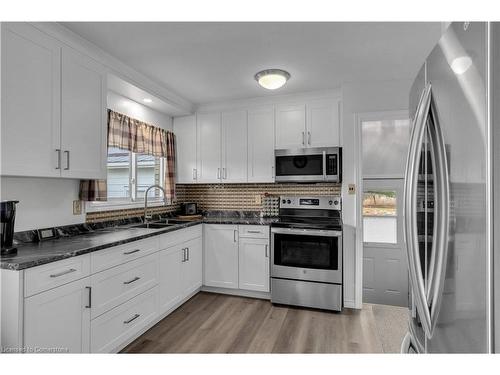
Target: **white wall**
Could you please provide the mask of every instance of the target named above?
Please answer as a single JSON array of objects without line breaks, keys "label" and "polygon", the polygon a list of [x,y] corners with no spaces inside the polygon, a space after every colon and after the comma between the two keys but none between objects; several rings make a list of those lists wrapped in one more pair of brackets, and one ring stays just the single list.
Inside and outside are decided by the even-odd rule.
[{"label": "white wall", "polygon": [[79,180],[66,179],[17,177],[1,177],[1,200],[19,200],[20,202],[17,207],[15,227],[15,231],[21,231],[47,227],[59,226],[71,224],[81,223],[85,221],[85,215],[73,215],[72,210],[72,201],[78,199],[79,185]]},{"label": "white wall", "polygon": [[172,122],[172,117],[131,100],[112,91],[108,91],[107,100],[108,108],[131,117],[147,123],[151,125],[157,126],[166,130],[172,130],[173,127]]},{"label": "white wall", "polygon": [[[72,215],[72,201],[78,199],[79,187],[79,180],[47,178],[11,177],[1,177],[0,200],[19,200],[18,209],[16,219],[15,231],[21,231],[33,229],[81,223],[85,221],[85,214],[77,215]],[[128,99],[110,91],[108,98],[108,107],[114,110],[167,130],[172,130],[172,118],[162,113]]]},{"label": "white wall", "polygon": [[344,243],[344,300],[347,307],[361,307],[362,284],[355,286],[356,272],[356,264],[363,261],[356,258],[356,239],[362,234],[357,232],[356,226],[357,222],[357,213],[356,198],[359,193],[359,187],[356,186],[356,195],[348,195],[348,184],[357,184],[357,161],[358,145],[355,132],[356,124],[356,114],[370,112],[404,110],[408,110],[408,99],[411,81],[409,80],[355,83],[347,83],[342,86],[343,96],[343,178],[342,195],[343,199]]}]

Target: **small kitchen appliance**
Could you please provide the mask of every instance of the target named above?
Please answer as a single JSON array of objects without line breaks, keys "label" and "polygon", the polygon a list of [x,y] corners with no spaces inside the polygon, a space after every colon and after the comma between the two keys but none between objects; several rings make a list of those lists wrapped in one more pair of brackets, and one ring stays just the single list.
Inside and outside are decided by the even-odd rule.
[{"label": "small kitchen appliance", "polygon": [[17,253],[17,248],[13,246],[14,229],[16,209],[16,205],[20,201],[2,201],[0,204],[0,218],[1,240],[1,255],[11,255]]},{"label": "small kitchen appliance", "polygon": [[197,203],[189,202],[184,202],[186,203],[181,203],[180,208],[180,215],[186,216],[193,215],[197,215],[198,213]]}]

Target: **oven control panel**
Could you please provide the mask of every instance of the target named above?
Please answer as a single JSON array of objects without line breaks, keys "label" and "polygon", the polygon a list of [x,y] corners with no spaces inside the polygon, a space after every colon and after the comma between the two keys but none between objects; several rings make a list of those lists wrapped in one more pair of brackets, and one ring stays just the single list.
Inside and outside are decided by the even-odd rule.
[{"label": "oven control panel", "polygon": [[313,209],[322,209],[341,210],[341,198],[338,196],[328,196],[312,197],[290,196],[280,196],[280,208],[290,208]]}]

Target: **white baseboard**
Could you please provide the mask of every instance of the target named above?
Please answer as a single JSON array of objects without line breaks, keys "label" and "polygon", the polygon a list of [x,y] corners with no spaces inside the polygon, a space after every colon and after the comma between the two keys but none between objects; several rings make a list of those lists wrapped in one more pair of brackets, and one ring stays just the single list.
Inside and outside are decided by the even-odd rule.
[{"label": "white baseboard", "polygon": [[344,300],[344,306],[345,308],[360,309],[360,307],[357,307],[355,301],[353,300]]}]

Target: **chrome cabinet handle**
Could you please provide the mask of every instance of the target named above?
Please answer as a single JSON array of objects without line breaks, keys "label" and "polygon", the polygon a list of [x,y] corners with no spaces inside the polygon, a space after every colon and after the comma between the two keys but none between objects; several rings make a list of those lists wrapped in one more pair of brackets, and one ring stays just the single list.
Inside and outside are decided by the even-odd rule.
[{"label": "chrome cabinet handle", "polygon": [[305,133],[303,130],[302,135],[302,145],[305,145]]},{"label": "chrome cabinet handle", "polygon": [[123,251],[123,255],[128,255],[139,252],[141,250],[139,249],[135,249],[130,251],[124,252]]},{"label": "chrome cabinet handle", "polygon": [[124,324],[128,324],[135,320],[136,319],[141,315],[139,314],[135,314],[134,316],[127,320],[123,321]]},{"label": "chrome cabinet handle", "polygon": [[413,290],[416,306],[419,313],[421,322],[425,332],[428,337],[432,337],[431,328],[431,321],[425,288],[424,280],[420,264],[419,248],[417,231],[416,212],[416,207],[418,176],[419,157],[421,154],[424,133],[430,105],[430,85],[423,90],[413,123],[406,166],[404,186],[404,215],[405,219],[404,232],[407,248],[407,257],[410,280],[410,284]]},{"label": "chrome cabinet handle", "polygon": [[255,230],[247,230],[247,233],[254,233],[258,234],[263,233],[261,231]]},{"label": "chrome cabinet handle", "polygon": [[190,259],[190,249],[188,246],[186,249],[186,255],[187,253],[186,260],[187,261],[191,260]]},{"label": "chrome cabinet handle", "polygon": [[268,244],[266,244],[265,247],[265,257],[268,258],[269,257],[268,252]]},{"label": "chrome cabinet handle", "polygon": [[187,258],[186,252],[186,248],[182,248],[183,256],[182,262],[186,262]]},{"label": "chrome cabinet handle", "polygon": [[55,169],[58,170],[62,169],[61,168],[61,149],[57,149],[54,151],[56,151],[58,155],[57,158],[57,165]]},{"label": "chrome cabinet handle", "polygon": [[238,242],[236,240],[236,236],[237,230],[233,230],[233,241],[236,242]]},{"label": "chrome cabinet handle", "polygon": [[192,176],[193,180],[196,180],[197,177],[196,168],[193,168],[193,178]]},{"label": "chrome cabinet handle", "polygon": [[88,286],[84,287],[88,290],[88,305],[85,306],[85,308],[91,308],[92,304],[92,287]]},{"label": "chrome cabinet handle", "polygon": [[70,269],[59,273],[53,274],[50,275],[51,278],[54,278],[62,276],[70,273],[78,271],[75,269]]},{"label": "chrome cabinet handle", "polygon": [[127,285],[139,280],[140,280],[140,277],[136,277],[138,276],[135,277],[132,279],[128,281],[123,282],[123,284]]},{"label": "chrome cabinet handle", "polygon": [[312,132],[308,131],[308,144],[311,145],[311,133]]},{"label": "chrome cabinet handle", "polygon": [[221,179],[220,170],[220,168],[217,168],[217,179]]},{"label": "chrome cabinet handle", "polygon": [[65,166],[64,170],[69,170],[70,168],[70,152],[71,151],[67,150],[63,152],[66,154],[66,168]]}]

